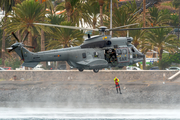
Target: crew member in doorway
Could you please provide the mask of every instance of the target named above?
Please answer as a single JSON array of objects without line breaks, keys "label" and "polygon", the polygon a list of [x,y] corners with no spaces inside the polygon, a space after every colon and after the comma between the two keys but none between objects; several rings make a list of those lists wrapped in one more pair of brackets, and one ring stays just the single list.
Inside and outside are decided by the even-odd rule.
[{"label": "crew member in doorway", "polygon": [[105,54],[106,61],[109,63],[110,61],[110,55],[108,50]]},{"label": "crew member in doorway", "polygon": [[117,66],[118,62],[117,64],[117,58],[113,55],[110,59],[110,61],[113,66]]},{"label": "crew member in doorway", "polygon": [[119,83],[119,79],[116,77],[115,76],[114,80],[117,92],[118,94],[118,87],[119,89],[120,94],[122,94],[121,91]]}]

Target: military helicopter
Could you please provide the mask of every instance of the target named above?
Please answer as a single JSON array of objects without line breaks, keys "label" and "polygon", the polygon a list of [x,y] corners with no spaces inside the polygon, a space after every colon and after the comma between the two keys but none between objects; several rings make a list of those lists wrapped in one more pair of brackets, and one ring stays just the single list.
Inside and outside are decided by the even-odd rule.
[{"label": "military helicopter", "polygon": [[[134,40],[133,39],[132,37],[111,37],[111,35],[105,35],[105,32],[110,31],[115,31],[120,30],[118,31],[126,30],[130,30],[133,28],[125,29],[119,29],[121,28],[130,26],[135,24],[126,25],[111,29],[107,29],[107,27],[103,26],[99,27],[99,29],[93,29],[85,28],[70,26],[55,25],[51,24],[38,23],[34,23],[34,24],[39,25],[52,26],[56,27],[60,27],[72,29],[90,30],[99,31],[101,35],[93,36],[91,37],[88,33],[88,38],[79,46],[67,48],[50,50],[46,51],[43,51],[35,53],[28,50],[24,47],[32,48],[34,47],[29,46],[24,46],[23,41],[27,38],[28,34],[28,33],[22,41],[23,42],[19,42],[19,40],[13,32],[12,34],[15,38],[18,41],[12,45],[8,48],[10,52],[14,50],[20,57],[24,62],[21,66],[31,67],[35,67],[39,62],[48,61],[67,61],[70,66],[74,68],[76,68],[81,72],[86,69],[89,70],[93,70],[96,74],[101,69],[111,67],[117,67],[122,68],[122,67],[131,65],[135,63],[143,61],[143,59],[145,55],[138,51],[135,46],[130,43]],[[135,28],[138,29],[146,29],[144,28]],[[153,29],[151,28],[145,28],[148,29]],[[161,27],[157,27],[155,28],[159,28]]]}]

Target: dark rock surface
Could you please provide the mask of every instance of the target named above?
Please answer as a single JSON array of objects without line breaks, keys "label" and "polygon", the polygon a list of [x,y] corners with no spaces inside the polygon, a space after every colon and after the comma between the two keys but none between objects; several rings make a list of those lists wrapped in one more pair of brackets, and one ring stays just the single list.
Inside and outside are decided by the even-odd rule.
[{"label": "dark rock surface", "polygon": [[78,105],[105,104],[103,105],[110,104],[116,105],[125,104],[143,104],[164,105],[162,104],[180,106],[180,82],[176,81],[171,82],[169,81],[164,81],[160,80],[155,82],[149,81],[135,81],[133,82],[129,81],[120,83],[122,94],[117,94],[115,86],[113,80],[110,82],[104,82],[103,80],[95,81],[73,81],[69,80],[65,81],[19,81],[0,81],[0,107],[4,104],[11,103],[39,103],[48,104],[57,103],[69,105]]}]

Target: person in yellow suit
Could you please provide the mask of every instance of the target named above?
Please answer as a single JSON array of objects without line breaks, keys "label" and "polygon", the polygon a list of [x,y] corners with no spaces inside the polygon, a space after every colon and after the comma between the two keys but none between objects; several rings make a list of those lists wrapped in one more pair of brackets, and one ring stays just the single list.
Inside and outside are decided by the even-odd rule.
[{"label": "person in yellow suit", "polygon": [[118,94],[118,87],[121,95],[122,94],[121,91],[119,83],[119,79],[116,77],[115,76],[114,80],[117,92]]}]

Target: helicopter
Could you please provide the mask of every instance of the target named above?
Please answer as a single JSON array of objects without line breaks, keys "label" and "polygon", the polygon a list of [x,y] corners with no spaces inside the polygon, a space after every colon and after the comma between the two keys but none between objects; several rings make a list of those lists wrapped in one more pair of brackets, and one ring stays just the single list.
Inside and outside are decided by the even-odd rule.
[{"label": "helicopter", "polygon": [[[37,53],[29,51],[29,50],[24,47],[30,48],[34,48],[31,46],[27,46],[23,44],[24,40],[27,38],[29,31],[26,35],[22,41],[23,42],[19,42],[19,40],[13,32],[12,34],[15,38],[17,40],[11,47],[7,48],[9,53],[10,52],[14,50],[20,57],[24,62],[21,66],[31,67],[35,67],[39,62],[50,61],[67,61],[67,62],[71,67],[76,68],[81,72],[84,70],[92,70],[96,73],[98,73],[100,69],[112,67],[116,67],[123,68],[124,66],[128,66],[144,60],[145,55],[138,51],[136,47],[130,42],[134,41],[132,37],[113,37],[110,35],[105,35],[105,32],[110,31],[122,31],[127,30],[148,29],[152,29],[152,27],[146,28],[137,28],[119,29],[121,28],[131,26],[137,24],[132,24],[109,29],[106,28],[108,27],[102,26],[97,29],[93,29],[78,27],[49,24],[39,23],[34,23],[32,24],[39,25],[49,26],[56,27],[60,27],[72,29],[89,30],[99,31],[101,35],[91,36],[88,33],[88,38],[83,41],[85,42],[78,46],[68,48],[56,49],[45,51],[37,52]],[[156,28],[163,28],[161,27],[153,27]]]}]

